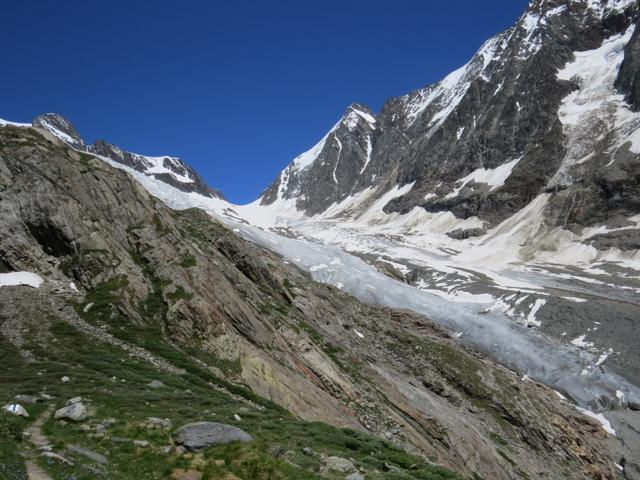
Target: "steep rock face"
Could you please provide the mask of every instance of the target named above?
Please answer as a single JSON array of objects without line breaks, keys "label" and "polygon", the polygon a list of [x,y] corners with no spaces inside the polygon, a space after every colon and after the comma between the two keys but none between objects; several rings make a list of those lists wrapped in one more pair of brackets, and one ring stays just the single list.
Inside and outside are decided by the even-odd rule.
[{"label": "steep rock face", "polygon": [[[552,478],[614,478],[613,451],[621,447],[596,424],[575,412],[549,389],[530,381],[525,381],[459,345],[422,316],[363,304],[335,288],[310,281],[302,272],[272,254],[241,239],[200,211],[172,212],[158,202],[126,174],[88,154],[72,150],[54,138],[47,139],[34,129],[6,127],[0,129],[0,196],[1,214],[0,257],[7,270],[35,270],[49,282],[65,283],[72,279],[85,294],[75,310],[93,328],[135,340],[140,331],[151,329],[186,349],[218,358],[218,366],[228,378],[249,385],[254,391],[283,405],[305,418],[369,431],[465,474],[500,479],[547,474]],[[12,302],[0,302],[8,313],[19,316],[21,297]],[[78,302],[76,293],[51,311],[71,310],[67,301]]]},{"label": "steep rock face", "polygon": [[[290,303],[290,295],[282,286],[283,278],[269,270],[265,260],[247,261],[243,248],[225,228],[197,212],[173,213],[152,197],[127,174],[88,154],[74,151],[54,138],[48,140],[35,130],[5,128],[0,131],[2,151],[0,165],[0,204],[2,211],[3,234],[0,238],[0,258],[8,271],[36,270],[48,278],[57,281],[71,280],[88,293],[89,319],[104,325],[154,325],[176,341],[206,343],[211,351],[218,340],[223,354],[235,359],[241,351],[261,364],[267,360],[263,349],[275,342],[273,328],[261,320],[261,309],[271,302]],[[314,386],[300,374],[288,373],[287,380],[299,393],[289,400],[292,406],[299,402],[311,407],[308,412],[310,419],[333,418],[338,425],[355,427],[358,423],[343,413],[335,399]],[[274,368],[274,376],[284,384],[285,368]]]},{"label": "steep rock face", "polygon": [[[548,225],[576,229],[592,225],[612,224],[640,213],[636,197],[638,153],[621,145],[638,124],[613,89],[614,80],[633,106],[635,92],[637,32],[633,33],[639,7],[630,0],[582,0],[576,1],[534,0],[515,26],[487,41],[469,63],[437,83],[386,102],[376,120],[376,128],[371,133],[372,150],[367,163],[356,179],[350,178],[348,184],[353,194],[372,188],[378,199],[396,188],[407,187],[402,195],[385,200],[384,212],[406,214],[416,208],[432,212],[451,212],[459,219],[477,218],[488,228],[516,214],[546,191],[552,193],[545,207]],[[309,216],[321,212],[323,207],[343,200],[347,190],[335,188],[318,191],[307,187],[316,178],[330,178],[332,164],[320,161],[307,170],[315,175],[297,177],[295,189],[284,196]],[[578,111],[581,104],[591,109],[611,112],[602,118]],[[263,205],[273,203],[278,199],[273,186],[262,198]],[[606,54],[607,69],[597,61]],[[282,175],[287,176],[295,167],[295,161]]]},{"label": "steep rock face", "polygon": [[635,31],[629,42],[625,47],[624,54],[624,60],[620,68],[619,74],[616,80],[616,87],[625,95],[625,99],[633,108],[636,111],[640,110],[640,27],[636,21]]},{"label": "steep rock face", "polygon": [[349,107],[339,122],[313,148],[297,157],[281,174],[263,194],[261,202],[264,206],[279,201],[293,201],[296,207],[311,215],[322,212],[333,203],[341,200],[354,193],[360,177],[370,164],[376,127],[376,120],[368,107],[355,103]]},{"label": "steep rock face", "polygon": [[67,118],[62,115],[55,113],[47,113],[37,116],[32,122],[32,126],[43,128],[75,148],[84,148],[85,144],[75,127]]},{"label": "steep rock face", "polygon": [[575,87],[558,79],[555,74],[572,58],[573,51],[597,48],[604,39],[622,32],[628,27],[630,20],[616,10],[607,15],[595,9],[594,2],[564,2],[534,1],[515,26],[485,43],[470,63],[438,84],[388,103],[381,115],[403,119],[391,126],[406,131],[413,145],[408,156],[400,161],[402,166],[396,179],[401,184],[416,182],[413,190],[386,206],[388,211],[406,212],[419,204],[429,211],[452,211],[459,219],[475,216],[496,223],[520,210],[545,188],[562,163],[566,148],[562,125],[557,114],[562,99]]}]

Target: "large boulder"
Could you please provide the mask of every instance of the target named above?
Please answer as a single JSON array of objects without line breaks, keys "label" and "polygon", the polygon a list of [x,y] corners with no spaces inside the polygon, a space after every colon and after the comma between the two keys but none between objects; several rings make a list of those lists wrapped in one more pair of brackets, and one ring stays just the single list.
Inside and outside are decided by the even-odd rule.
[{"label": "large boulder", "polygon": [[331,456],[327,457],[322,457],[322,471],[326,473],[332,473],[347,474],[355,472],[356,468],[350,460],[341,457],[335,456]]},{"label": "large boulder", "polygon": [[29,415],[26,410],[22,405],[18,404],[8,404],[3,407],[5,411],[6,411],[15,415],[20,416],[27,418],[29,417]]},{"label": "large boulder", "polygon": [[166,418],[148,417],[147,420],[146,426],[151,429],[158,428],[156,429],[169,428],[173,425],[172,424],[171,420]]},{"label": "large boulder", "polygon": [[345,476],[345,480],[365,480],[365,477],[361,474],[358,472]]},{"label": "large boulder", "polygon": [[81,447],[73,445],[68,445],[68,450],[76,454],[81,455],[97,463],[102,465],[106,465],[109,463],[107,458],[103,455],[97,452]]},{"label": "large boulder", "polygon": [[16,402],[20,403],[33,404],[37,403],[39,399],[35,396],[22,394],[19,394],[15,396],[15,398]]},{"label": "large boulder", "polygon": [[199,450],[213,445],[224,444],[237,441],[244,442],[248,442],[254,440],[251,436],[242,430],[236,427],[224,424],[213,422],[198,422],[185,425],[177,430],[174,434],[175,443],[191,450]]},{"label": "large boulder", "polygon": [[88,416],[88,410],[80,400],[80,397],[76,397],[68,402],[66,406],[57,410],[54,415],[54,419],[66,419],[74,421],[81,421],[85,420]]},{"label": "large boulder", "polygon": [[477,237],[487,234],[486,230],[482,228],[469,228],[465,229],[456,229],[446,233],[450,238],[458,240],[462,240],[467,239],[473,237]]}]

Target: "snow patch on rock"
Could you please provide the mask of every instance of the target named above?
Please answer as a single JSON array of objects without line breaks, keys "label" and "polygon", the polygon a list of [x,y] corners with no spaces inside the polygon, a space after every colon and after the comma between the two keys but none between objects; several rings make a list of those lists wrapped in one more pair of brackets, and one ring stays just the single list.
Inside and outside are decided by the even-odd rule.
[{"label": "snow patch on rock", "polygon": [[0,273],[0,287],[7,286],[15,286],[24,285],[29,286],[34,288],[38,288],[43,283],[43,279],[38,275],[34,273],[22,271],[20,272]]},{"label": "snow patch on rock", "polygon": [[578,411],[585,415],[590,417],[597,421],[606,432],[614,436],[617,435],[615,431],[612,427],[610,421],[601,413],[595,413],[589,410],[579,407],[575,407]]},{"label": "snow patch on rock", "polygon": [[496,190],[503,185],[521,159],[523,157],[519,157],[492,169],[478,168],[466,176],[456,181],[456,187],[453,192],[449,193],[445,198],[455,198],[463,188],[470,182],[487,184],[491,187],[490,191]]}]

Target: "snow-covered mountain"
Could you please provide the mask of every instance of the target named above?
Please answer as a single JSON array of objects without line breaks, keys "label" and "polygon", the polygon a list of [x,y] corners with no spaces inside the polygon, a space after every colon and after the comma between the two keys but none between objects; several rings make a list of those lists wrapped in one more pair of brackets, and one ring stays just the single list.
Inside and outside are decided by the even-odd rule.
[{"label": "snow-covered mountain", "polygon": [[[514,26],[484,43],[471,61],[439,82],[387,102],[377,115],[362,105],[352,106],[319,144],[293,161],[255,203],[235,209],[251,224],[309,241],[337,246],[429,297],[419,308],[413,295],[362,277],[362,267],[352,267],[353,274],[344,278],[343,259],[307,265],[302,251],[294,254],[315,277],[342,286],[362,299],[420,310],[466,341],[512,368],[515,357],[524,362],[515,369],[552,384],[568,374],[554,356],[567,353],[555,342],[594,357],[572,379],[595,385],[598,372],[619,372],[637,385],[640,380],[640,357],[635,353],[640,331],[640,93],[640,32],[638,4],[634,1],[566,1],[534,0]],[[521,345],[512,349],[531,329],[551,343],[554,353]],[[497,327],[505,316],[521,328],[517,341]],[[468,317],[455,326],[447,321],[466,317],[456,306],[474,307],[477,324]],[[348,121],[354,110],[373,117],[356,123]],[[293,248],[279,243],[270,246],[286,256]],[[570,386],[571,397],[581,395]]]},{"label": "snow-covered mountain", "polygon": [[295,202],[295,208],[311,215],[321,213],[336,199],[345,198],[353,194],[360,178],[367,169],[371,161],[373,149],[373,141],[376,131],[376,120],[368,107],[354,103],[347,110],[338,123],[314,146],[294,159],[292,163],[282,172],[278,178],[262,195],[261,203],[266,205],[276,203],[281,204]]},{"label": "snow-covered mountain", "polygon": [[387,102],[377,115],[362,105],[353,105],[318,144],[294,160],[253,204],[234,209],[248,222],[268,229],[341,248],[359,256],[383,271],[425,292],[459,303],[489,304],[488,310],[505,312],[515,322],[585,349],[616,353],[611,359],[640,379],[633,343],[638,339],[640,311],[640,92],[640,35],[638,2],[627,0],[533,0],[514,26],[485,42],[468,63],[438,82]]},{"label": "snow-covered mountain", "polygon": [[[139,470],[139,449],[116,448],[109,438],[117,432],[134,432],[152,454],[170,435],[178,441],[183,422],[214,418],[194,426],[218,429],[229,422],[250,433],[247,454],[224,464],[244,478],[353,478],[326,470],[316,460],[330,459],[340,466],[354,462],[366,478],[488,478],[498,480],[545,477],[581,480],[638,478],[638,435],[627,427],[637,419],[640,390],[610,369],[606,358],[553,342],[496,311],[478,314],[479,304],[454,303],[395,280],[336,247],[289,238],[233,220],[223,200],[181,190],[123,164],[70,146],[44,128],[1,123],[0,130],[0,337],[3,362],[1,399],[5,405],[0,430],[6,430],[9,413],[28,416],[11,436],[0,435],[1,478],[27,478],[36,462],[55,479],[60,470],[81,478],[88,470],[104,478],[179,478],[180,451],[163,453]],[[53,419],[53,407],[80,391],[87,425],[106,417],[114,418],[98,437],[87,427],[76,434],[90,456],[68,447],[70,424]],[[15,440],[34,417],[48,424],[37,445]],[[141,427],[154,411],[161,411],[167,426]],[[175,210],[198,205],[225,220],[226,227],[199,209]],[[112,459],[95,470],[96,451]],[[433,322],[464,334],[456,340]],[[478,349],[491,353],[501,366],[478,353]],[[35,448],[45,440],[52,446],[41,453]],[[229,472],[204,470],[215,479]],[[216,456],[215,445],[204,454]]]},{"label": "snow-covered mountain", "polygon": [[33,121],[32,125],[43,129],[75,148],[104,157],[168,184],[184,192],[194,192],[212,198],[222,198],[222,194],[217,190],[210,188],[192,167],[179,158],[170,156],[153,157],[129,152],[103,140],[98,140],[93,144],[87,145],[71,121],[62,115],[55,113],[49,113],[37,116]]},{"label": "snow-covered mountain", "polygon": [[[363,105],[351,106],[337,125],[314,147],[293,161],[261,196],[260,204],[290,210],[292,206],[310,216],[329,213],[350,216],[364,214],[373,199],[385,198],[383,212],[407,215],[450,213],[455,217],[447,231],[453,238],[479,236],[535,202],[542,203],[546,224],[579,233],[586,227],[606,225],[608,232],[584,239],[597,247],[615,245],[626,251],[638,247],[638,235],[614,233],[620,228],[637,226],[631,218],[638,214],[637,164],[638,142],[637,89],[632,78],[637,70],[637,37],[634,33],[639,7],[633,1],[579,0],[569,1],[535,0],[514,27],[488,40],[468,63],[439,82],[387,102],[376,117]],[[366,196],[370,200],[354,210],[354,202]]]}]

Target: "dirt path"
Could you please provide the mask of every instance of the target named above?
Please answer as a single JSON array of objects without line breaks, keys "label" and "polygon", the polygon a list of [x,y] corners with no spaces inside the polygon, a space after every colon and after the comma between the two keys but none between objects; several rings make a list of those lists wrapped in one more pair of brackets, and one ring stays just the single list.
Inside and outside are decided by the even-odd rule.
[{"label": "dirt path", "polygon": [[29,436],[29,440],[33,447],[26,453],[26,458],[25,463],[29,480],[52,480],[51,477],[38,466],[36,459],[40,451],[50,449],[50,445],[46,437],[42,431],[42,427],[52,412],[54,406],[50,406],[25,430]]},{"label": "dirt path", "polygon": [[34,460],[29,459],[26,462],[27,475],[29,480],[52,480],[52,478],[37,465]]}]

